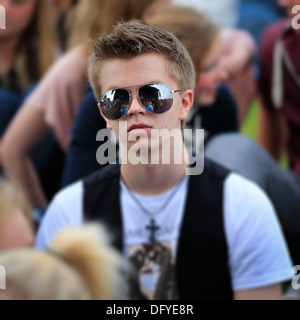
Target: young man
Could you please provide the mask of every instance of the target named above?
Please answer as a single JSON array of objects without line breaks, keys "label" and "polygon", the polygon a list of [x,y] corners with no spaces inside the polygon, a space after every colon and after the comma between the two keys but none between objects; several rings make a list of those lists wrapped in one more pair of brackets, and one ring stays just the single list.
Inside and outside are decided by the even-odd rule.
[{"label": "young man", "polygon": [[[291,279],[291,262],[284,238],[270,202],[260,189],[250,182],[209,161],[205,162],[203,174],[188,176],[188,159],[181,131],[182,125],[192,105],[195,72],[189,55],[178,39],[168,32],[152,26],[125,23],[117,25],[111,34],[99,37],[95,42],[94,51],[89,61],[89,77],[102,114],[106,121],[108,129],[112,129],[120,141],[122,164],[110,165],[60,192],[51,203],[38,232],[36,246],[42,249],[47,249],[54,234],[67,225],[80,225],[83,221],[100,220],[110,229],[114,244],[129,259],[136,269],[135,277],[129,277],[129,299],[281,299],[281,283]],[[169,161],[165,161],[162,153],[167,150],[171,151]],[[149,98],[152,102],[153,113],[146,109]],[[156,132],[165,132],[158,140]],[[107,98],[111,99],[111,105],[106,105]],[[128,112],[122,114],[125,105]]]}]

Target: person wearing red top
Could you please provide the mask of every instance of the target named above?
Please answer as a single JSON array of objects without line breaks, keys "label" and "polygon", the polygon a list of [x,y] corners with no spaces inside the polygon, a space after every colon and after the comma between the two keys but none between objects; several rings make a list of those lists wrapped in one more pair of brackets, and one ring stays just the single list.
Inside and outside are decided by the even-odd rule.
[{"label": "person wearing red top", "polygon": [[300,54],[300,29],[293,29],[291,21],[295,18],[296,13],[292,13],[292,8],[296,5],[300,5],[300,0],[279,0],[280,5],[286,8],[290,18],[281,20],[265,29],[262,38],[260,52],[260,60],[261,76],[258,85],[260,96],[261,107],[259,111],[259,141],[262,146],[267,149],[276,160],[279,162],[284,151],[287,154],[290,170],[300,175],[300,62],[299,58]]}]

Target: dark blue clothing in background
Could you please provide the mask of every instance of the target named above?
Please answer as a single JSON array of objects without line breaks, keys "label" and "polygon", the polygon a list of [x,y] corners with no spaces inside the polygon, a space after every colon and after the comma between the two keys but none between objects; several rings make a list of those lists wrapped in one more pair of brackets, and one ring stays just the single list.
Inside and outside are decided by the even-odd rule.
[{"label": "dark blue clothing in background", "polygon": [[237,28],[243,29],[248,31],[254,38],[258,46],[259,42],[260,44],[262,31],[269,25],[277,21],[286,16],[285,10],[279,6],[278,0],[239,0],[238,15],[238,19]]},{"label": "dark blue clothing in background", "polygon": [[2,137],[8,125],[17,111],[21,103],[22,99],[22,97],[18,94],[12,91],[4,89],[0,89],[0,137]]}]

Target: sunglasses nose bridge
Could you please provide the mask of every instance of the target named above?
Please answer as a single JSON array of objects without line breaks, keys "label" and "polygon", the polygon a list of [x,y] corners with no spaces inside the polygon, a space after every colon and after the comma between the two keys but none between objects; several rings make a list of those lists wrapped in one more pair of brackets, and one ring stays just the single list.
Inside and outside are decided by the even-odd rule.
[{"label": "sunglasses nose bridge", "polygon": [[[145,112],[145,108],[142,103],[139,96],[139,91],[135,92],[137,93],[129,93],[130,103],[128,111],[128,113],[134,113],[136,110],[137,107],[139,109],[138,112],[141,112],[141,107]],[[134,98],[132,98],[132,96],[136,96],[136,101],[138,105],[135,104],[134,103]],[[134,104],[134,106],[132,105]]]},{"label": "sunglasses nose bridge", "polygon": [[133,100],[132,96],[137,96],[137,101],[140,103],[138,96],[138,93],[130,93],[129,91],[129,98],[130,102],[129,105],[129,109],[131,107],[134,99]]}]

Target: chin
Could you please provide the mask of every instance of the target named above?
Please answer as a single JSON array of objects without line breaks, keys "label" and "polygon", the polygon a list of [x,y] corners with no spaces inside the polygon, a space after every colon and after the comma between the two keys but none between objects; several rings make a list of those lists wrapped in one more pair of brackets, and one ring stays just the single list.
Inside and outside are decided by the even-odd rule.
[{"label": "chin", "polygon": [[[153,155],[157,153],[159,149],[154,146],[154,147],[149,144],[141,142],[129,146],[127,153],[129,163],[133,165],[144,164],[151,164]],[[155,159],[154,162],[155,164]]]},{"label": "chin", "polygon": [[132,151],[140,150],[144,153],[148,152],[151,148],[151,140],[148,138],[138,138],[137,141],[127,141],[127,145],[129,150]]}]

